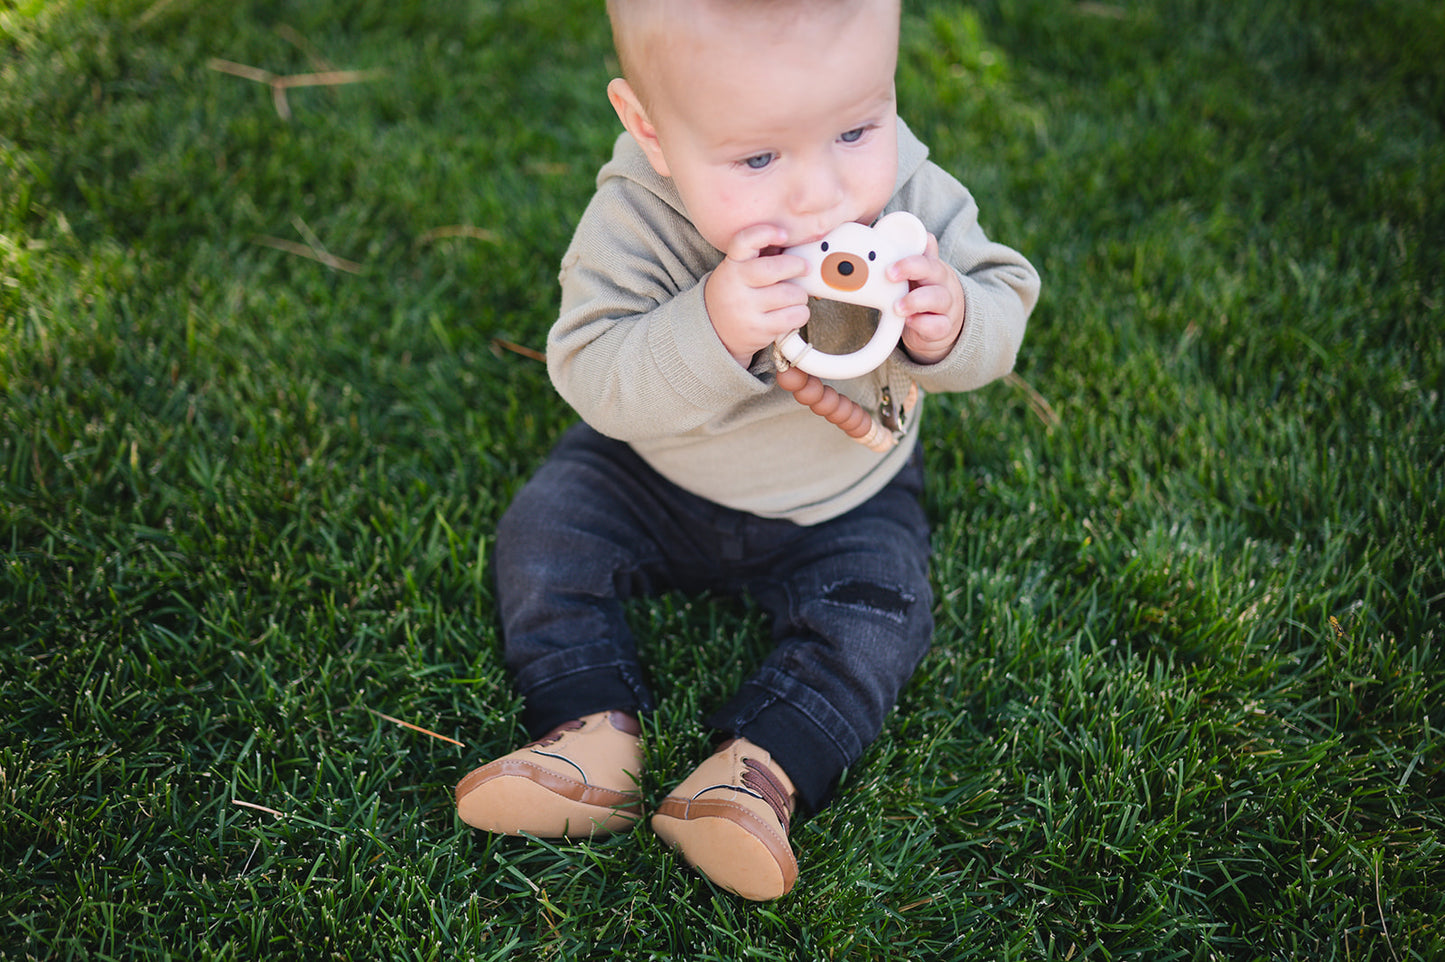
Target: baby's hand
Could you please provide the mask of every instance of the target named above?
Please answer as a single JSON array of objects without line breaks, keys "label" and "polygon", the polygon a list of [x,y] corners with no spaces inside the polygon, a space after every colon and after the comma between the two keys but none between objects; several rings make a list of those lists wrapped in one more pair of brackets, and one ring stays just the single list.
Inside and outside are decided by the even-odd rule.
[{"label": "baby's hand", "polygon": [[703,294],[711,322],[721,342],[738,363],[747,366],[756,352],[772,344],[777,338],[801,327],[808,322],[807,294],[797,284],[785,283],[806,273],[807,265],[802,258],[791,255],[764,256],[769,248],[781,248],[788,240],[781,228],[764,224],[745,228],[734,237],[724,259],[709,277]]},{"label": "baby's hand", "polygon": [[896,310],[904,319],[903,343],[910,356],[918,363],[929,364],[942,360],[954,346],[963,326],[966,303],[961,283],[952,268],[939,259],[937,240],[930,232],[924,254],[901,259],[889,269],[888,276],[892,281],[909,280],[910,292],[898,301]]}]

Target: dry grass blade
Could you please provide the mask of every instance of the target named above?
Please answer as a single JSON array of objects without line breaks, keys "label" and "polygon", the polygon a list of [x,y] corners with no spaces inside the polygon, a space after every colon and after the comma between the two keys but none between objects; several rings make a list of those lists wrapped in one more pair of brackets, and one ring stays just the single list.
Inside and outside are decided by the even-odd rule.
[{"label": "dry grass blade", "polygon": [[282,23],[273,29],[276,34],[302,51],[318,72],[331,72],[336,69],[305,36],[293,27]]},{"label": "dry grass blade", "polygon": [[142,26],[164,13],[178,1],[176,0],[157,0],[151,6],[138,17],[136,21],[137,25]]},{"label": "dry grass blade", "polygon": [[273,83],[277,87],[288,89],[316,86],[339,86],[369,81],[384,76],[384,72],[373,70],[336,70],[314,73],[299,74],[277,77]]},{"label": "dry grass blade", "polygon": [[1050,428],[1058,427],[1061,423],[1060,418],[1046,399],[1024,379],[1015,373],[1011,372],[1004,379],[1006,383],[1022,391],[1025,395],[1031,408],[1040,421]]},{"label": "dry grass blade", "polygon": [[267,235],[257,235],[252,238],[253,242],[282,251],[315,260],[332,269],[357,274],[362,271],[362,265],[308,245]]},{"label": "dry grass blade", "polygon": [[545,362],[546,357],[543,352],[500,338],[493,338],[492,343],[493,349],[499,351],[504,350],[537,361]]},{"label": "dry grass blade", "polygon": [[236,799],[232,799],[232,804],[238,806],[247,808],[267,813],[279,817],[284,816],[283,812],[264,806],[258,804]]},{"label": "dry grass blade", "polygon": [[219,58],[212,58],[206,62],[209,69],[265,84],[271,88],[274,103],[279,116],[289,122],[291,111],[286,96],[287,90],[303,87],[322,86],[337,86],[363,82],[384,76],[384,71],[370,70],[335,70],[289,75],[279,75],[263,69]]},{"label": "dry grass blade", "polygon": [[440,239],[455,238],[465,238],[488,242],[496,242],[499,238],[495,232],[487,229],[464,224],[439,226],[426,231],[417,238],[416,244],[428,244]]},{"label": "dry grass blade", "polygon": [[1079,12],[1083,14],[1112,19],[1121,20],[1126,18],[1127,13],[1122,7],[1112,4],[1097,2],[1089,2],[1080,2],[1077,8]]},{"label": "dry grass blade", "polygon": [[384,720],[458,746],[465,747],[465,743],[414,724],[377,711],[367,707],[368,712]]},{"label": "dry grass blade", "polygon": [[277,75],[263,69],[249,66],[218,58],[210,58],[207,63],[209,69],[265,84],[272,84],[278,79]]}]

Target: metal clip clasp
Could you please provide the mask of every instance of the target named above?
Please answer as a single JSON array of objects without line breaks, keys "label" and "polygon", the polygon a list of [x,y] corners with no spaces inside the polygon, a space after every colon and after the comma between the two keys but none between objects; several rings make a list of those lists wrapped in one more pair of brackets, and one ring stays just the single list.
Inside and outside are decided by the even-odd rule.
[{"label": "metal clip clasp", "polygon": [[891,431],[898,435],[902,430],[902,423],[894,404],[889,386],[884,385],[881,390],[881,400],[879,408],[879,415],[881,423]]},{"label": "metal clip clasp", "polygon": [[889,386],[885,385],[880,389],[879,421],[897,438],[901,438],[906,431],[910,414],[918,402],[919,392],[916,382],[910,382],[908,393],[901,406],[895,403]]}]

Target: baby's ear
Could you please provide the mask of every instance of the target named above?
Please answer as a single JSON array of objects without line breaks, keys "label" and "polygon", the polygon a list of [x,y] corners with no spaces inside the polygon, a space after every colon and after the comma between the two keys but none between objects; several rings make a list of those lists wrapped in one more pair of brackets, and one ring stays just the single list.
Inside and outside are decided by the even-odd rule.
[{"label": "baby's ear", "polygon": [[914,215],[905,211],[896,211],[882,217],[874,226],[874,230],[887,240],[901,254],[920,254],[926,249],[928,233],[921,221]]},{"label": "baby's ear", "polygon": [[624,78],[615,78],[608,84],[608,97],[625,129],[632,135],[644,152],[652,167],[661,176],[669,178],[670,174],[655,128],[635,91]]}]

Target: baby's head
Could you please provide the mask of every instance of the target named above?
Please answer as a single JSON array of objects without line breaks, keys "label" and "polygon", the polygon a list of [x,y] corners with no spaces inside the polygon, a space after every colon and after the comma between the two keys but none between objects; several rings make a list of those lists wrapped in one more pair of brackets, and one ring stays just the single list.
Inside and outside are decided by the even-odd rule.
[{"label": "baby's head", "polygon": [[892,194],[897,174],[895,82],[900,0],[609,0],[608,7],[624,76],[609,85],[610,101],[659,174],[673,179],[692,222],[707,241],[722,251],[742,228],[764,223],[782,228],[789,244],[812,242],[845,221],[872,222]]}]

